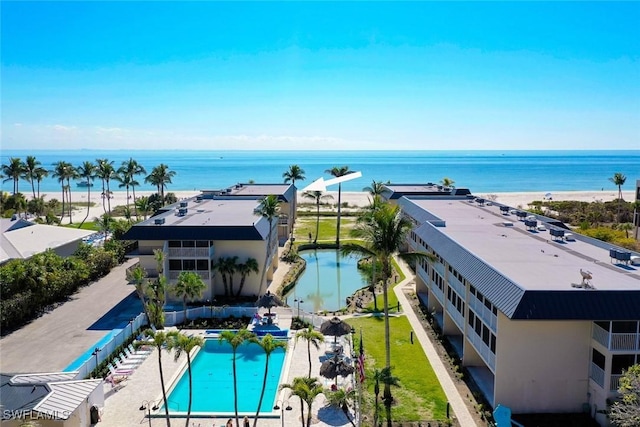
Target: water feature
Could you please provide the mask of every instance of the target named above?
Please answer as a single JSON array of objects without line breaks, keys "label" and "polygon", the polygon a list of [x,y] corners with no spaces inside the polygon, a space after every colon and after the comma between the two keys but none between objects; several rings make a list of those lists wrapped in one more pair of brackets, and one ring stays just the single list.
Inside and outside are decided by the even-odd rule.
[{"label": "water feature", "polygon": [[342,256],[337,250],[331,249],[302,251],[298,254],[306,260],[306,269],[301,276],[295,286],[287,296],[287,303],[297,311],[299,303],[293,300],[302,300],[299,305],[300,310],[307,312],[316,312],[324,310],[335,311],[346,306],[346,298],[351,295],[357,290],[367,285],[366,281],[357,268],[357,262],[359,258],[351,256]]}]

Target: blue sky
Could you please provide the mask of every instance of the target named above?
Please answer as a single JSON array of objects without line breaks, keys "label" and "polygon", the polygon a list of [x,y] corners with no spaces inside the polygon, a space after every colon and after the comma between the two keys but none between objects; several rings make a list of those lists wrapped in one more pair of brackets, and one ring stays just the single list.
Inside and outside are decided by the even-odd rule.
[{"label": "blue sky", "polygon": [[351,2],[191,2],[1,2],[1,144],[4,149],[85,148],[192,149],[639,149],[640,139],[640,2],[469,2]]}]

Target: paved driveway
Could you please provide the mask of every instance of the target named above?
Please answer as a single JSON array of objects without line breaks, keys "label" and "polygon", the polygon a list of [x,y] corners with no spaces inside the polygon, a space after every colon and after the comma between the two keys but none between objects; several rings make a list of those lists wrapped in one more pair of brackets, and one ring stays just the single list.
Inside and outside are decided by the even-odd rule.
[{"label": "paved driveway", "polygon": [[18,330],[0,339],[0,372],[7,373],[50,372],[61,371],[113,329],[127,322],[141,311],[141,305],[135,297],[134,287],[126,282],[126,269],[138,260],[134,259],[128,261],[112,270],[110,274],[88,286],[83,288],[68,301]]}]

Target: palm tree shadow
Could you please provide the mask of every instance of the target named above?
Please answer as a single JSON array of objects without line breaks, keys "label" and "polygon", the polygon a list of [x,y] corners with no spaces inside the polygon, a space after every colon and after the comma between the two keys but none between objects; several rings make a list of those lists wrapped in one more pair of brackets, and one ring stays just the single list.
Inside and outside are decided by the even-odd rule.
[{"label": "palm tree shadow", "polygon": [[328,405],[326,405],[318,410],[317,415],[317,419],[322,422],[328,425],[333,426],[340,426],[349,425],[350,423],[341,409]]}]

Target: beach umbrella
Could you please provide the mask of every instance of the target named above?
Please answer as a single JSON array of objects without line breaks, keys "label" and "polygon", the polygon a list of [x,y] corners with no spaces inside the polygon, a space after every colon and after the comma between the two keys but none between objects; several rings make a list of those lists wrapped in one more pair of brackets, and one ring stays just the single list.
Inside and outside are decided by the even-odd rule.
[{"label": "beach umbrella", "polygon": [[351,331],[351,326],[341,320],[337,317],[334,317],[322,323],[320,327],[320,332],[325,335],[330,336],[334,336],[334,344],[336,341],[338,336],[348,335]]},{"label": "beach umbrella", "polygon": [[321,364],[320,371],[320,375],[326,378],[331,379],[335,379],[337,384],[337,377],[340,376],[345,377],[353,373],[355,369],[352,365],[346,362],[345,359],[340,357],[337,355],[329,359],[328,359]]},{"label": "beach umbrella", "polygon": [[268,308],[269,316],[271,313],[271,307],[282,306],[283,304],[279,297],[269,291],[268,291],[258,299],[256,303],[256,307],[261,307]]}]

